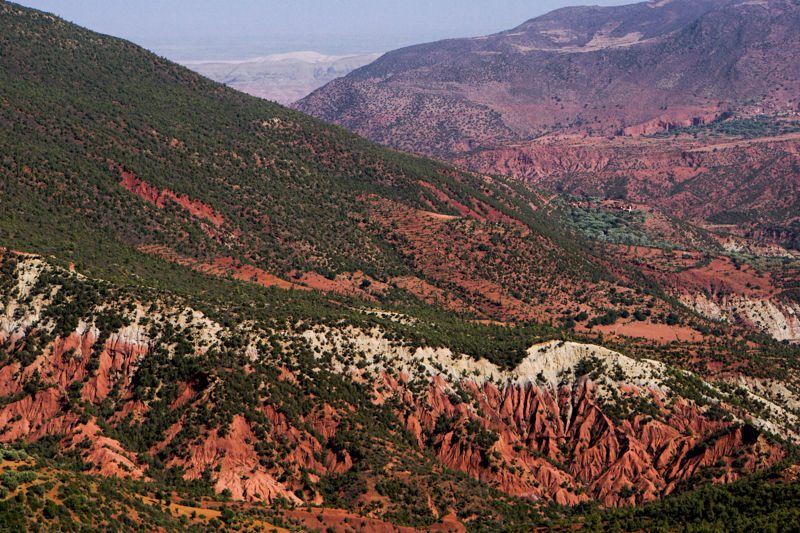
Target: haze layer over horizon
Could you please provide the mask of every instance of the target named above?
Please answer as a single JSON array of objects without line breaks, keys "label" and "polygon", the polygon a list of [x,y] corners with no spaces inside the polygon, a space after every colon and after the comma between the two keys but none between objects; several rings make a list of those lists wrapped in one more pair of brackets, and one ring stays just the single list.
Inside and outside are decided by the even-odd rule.
[{"label": "haze layer over horizon", "polygon": [[[581,4],[580,0],[507,0],[499,8],[497,2],[489,0],[453,1],[408,0],[404,2],[381,0],[268,0],[234,0],[223,3],[212,0],[181,1],[139,0],[135,2],[116,0],[21,0],[20,4],[49,12],[95,31],[127,39],[170,59],[178,61],[232,60],[305,50],[331,55],[358,54],[387,51],[409,45],[449,38],[485,35],[508,29],[557,8]],[[594,0],[586,3],[596,5],[620,5],[632,2],[624,0]]]}]

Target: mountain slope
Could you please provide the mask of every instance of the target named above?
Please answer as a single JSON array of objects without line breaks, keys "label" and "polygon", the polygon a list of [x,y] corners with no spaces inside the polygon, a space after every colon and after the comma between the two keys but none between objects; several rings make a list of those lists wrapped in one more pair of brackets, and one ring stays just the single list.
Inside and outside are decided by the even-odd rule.
[{"label": "mountain slope", "polygon": [[[800,98],[800,41],[795,30],[800,22],[800,6],[792,0],[767,0],[760,2],[674,0],[604,8],[594,7],[562,9],[529,21],[512,30],[480,38],[451,40],[411,47],[387,53],[377,61],[331,83],[296,103],[295,107],[390,146],[444,158],[483,172],[496,172],[522,179],[551,190],[583,193],[647,203],[711,228],[720,224],[744,224],[744,229],[725,228],[745,236],[796,245],[800,240],[797,167]],[[694,157],[697,150],[716,151],[722,155]],[[681,142],[673,142],[667,131],[685,135]],[[643,139],[632,148],[624,143],[628,137]],[[691,160],[679,162],[687,151]],[[679,160],[666,165],[664,159]]]},{"label": "mountain slope", "polygon": [[[799,45],[793,31],[800,15],[796,3],[782,0],[754,2],[675,0],[604,8],[566,8],[529,21],[512,30],[480,38],[451,40],[406,48],[385,54],[378,60],[334,82],[297,103],[298,108],[362,133],[367,137],[405,149],[441,155],[462,152],[471,145],[513,141],[565,129],[611,132],[661,116],[665,109],[699,115],[721,112],[720,103],[759,97],[766,98],[762,105],[796,105],[795,97],[800,75],[795,57]],[[430,109],[418,116],[417,131],[402,128],[412,113]],[[466,116],[447,113],[448,105],[471,111]],[[436,137],[436,132],[453,134]]]},{"label": "mountain slope", "polygon": [[[495,179],[383,149],[302,114],[232,91],[122,41],[87,32],[43,14],[36,14],[2,3],[0,135],[5,149],[0,234],[5,244],[124,274],[143,275],[141,253],[158,256],[202,270],[285,287],[335,290],[369,299],[448,300],[458,309],[484,317],[531,317],[536,310],[531,298],[549,281],[553,287],[598,282],[605,275],[589,263],[589,256],[534,207],[542,201],[536,194]],[[419,227],[448,234],[468,247],[503,256],[511,249],[539,259],[523,265],[501,262],[490,264],[444,249],[452,268],[470,277],[452,284],[448,272],[430,270],[422,263],[431,243],[409,242],[408,233]],[[513,276],[528,295],[500,281]],[[29,231],[46,221],[47,231]],[[401,213],[403,224],[386,218]]]},{"label": "mountain slope", "polygon": [[[522,498],[572,504],[596,498],[607,504],[645,502],[705,481],[730,481],[778,462],[788,452],[771,433],[797,439],[797,416],[755,389],[709,384],[688,373],[648,359],[632,358],[596,345],[550,341],[530,346],[521,360],[506,369],[441,347],[415,346],[404,333],[403,320],[374,322],[344,312],[328,325],[309,318],[293,326],[207,298],[208,316],[178,297],[146,291],[137,294],[51,266],[39,258],[7,253],[3,258],[0,379],[2,442],[48,442],[81,470],[96,475],[151,479],[183,490],[211,491],[250,501],[281,501],[377,511],[369,515],[424,528],[452,511],[462,519],[477,515],[506,522],[515,514],[502,503]],[[797,398],[784,388],[786,405],[796,405]],[[479,484],[452,475],[460,470]],[[419,508],[420,494],[434,498]],[[488,500],[478,497],[491,486]]]},{"label": "mountain slope", "polygon": [[385,149],[299,113],[227,89],[126,42],[88,32],[51,17],[3,4],[0,73],[4,184],[0,198],[0,236],[7,247],[54,256],[104,277],[195,290],[160,265],[162,259],[200,271],[285,288],[322,290],[389,304],[442,308],[480,319],[529,322],[561,319],[575,308],[599,316],[620,305],[617,291],[626,291],[625,307],[652,305],[660,317],[676,310],[675,305],[624,266],[612,273],[600,250],[560,228],[559,215],[540,208],[546,201],[542,195],[504,179],[481,175]]},{"label": "mountain slope", "polygon": [[[29,12],[4,4],[0,81],[4,184],[0,200],[0,236],[7,247],[56,256],[107,278],[193,290],[174,269],[167,281],[161,259],[201,271],[284,288],[317,289],[393,305],[442,308],[478,319],[521,321],[567,320],[570,315],[606,316],[613,309],[629,314],[650,305],[654,318],[680,314],[687,325],[700,320],[666,299],[654,279],[642,279],[637,264],[606,261],[608,252],[562,229],[563,216],[544,195],[500,178],[481,175],[382,148],[301,114],[227,89],[128,43],[82,30],[46,15]],[[786,302],[775,300],[778,312],[794,328]]]}]

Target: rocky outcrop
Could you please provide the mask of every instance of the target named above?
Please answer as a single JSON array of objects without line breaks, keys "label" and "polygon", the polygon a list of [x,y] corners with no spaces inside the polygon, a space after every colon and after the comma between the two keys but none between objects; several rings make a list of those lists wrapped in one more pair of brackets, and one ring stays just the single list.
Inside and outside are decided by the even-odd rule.
[{"label": "rocky outcrop", "polygon": [[736,295],[720,295],[713,299],[702,293],[681,295],[681,301],[693,310],[710,319],[736,323],[740,322],[752,327],[766,332],[777,340],[800,341],[800,304],[791,302],[781,303],[770,299]]},{"label": "rocky outcrop", "polygon": [[[676,490],[697,476],[728,481],[740,477],[743,473],[768,466],[784,456],[756,429],[779,430],[770,420],[748,417],[748,423],[716,420],[697,404],[672,396],[668,367],[654,361],[632,359],[601,347],[556,341],[532,347],[516,369],[504,371],[488,362],[456,357],[447,350],[417,349],[414,353],[393,346],[372,335],[330,331],[305,334],[313,346],[356,346],[384,378],[383,384],[412,407],[405,419],[406,426],[422,444],[427,441],[443,464],[499,486],[506,492],[534,499],[550,499],[571,505],[591,497],[613,505],[651,500]],[[409,392],[416,380],[432,381],[423,397]],[[795,416],[770,401],[776,415],[795,420]],[[450,424],[444,432],[439,428],[443,420]],[[586,374],[576,375],[580,368],[588,369]],[[394,355],[384,359],[387,350]]]},{"label": "rocky outcrop", "polygon": [[[477,478],[493,482],[509,493],[536,499],[551,499],[564,504],[573,504],[591,497],[613,505],[651,500],[669,493],[703,469],[722,461],[728,467],[734,449],[744,449],[749,467],[762,468],[780,459],[783,454],[766,443],[755,428],[736,427],[708,420],[702,410],[691,404],[681,403],[671,407],[680,414],[669,415],[665,409],[654,409],[663,419],[635,413],[630,419],[614,421],[603,413],[603,403],[596,400],[596,384],[584,377],[572,387],[563,386],[556,390],[547,387],[511,385],[501,390],[488,383],[479,388],[473,384],[461,384],[478,398],[480,408],[463,415],[440,390],[433,389],[417,408],[427,405],[433,407],[423,418],[430,430],[434,429],[435,420],[441,415],[478,420],[498,436],[498,440],[487,450],[465,435],[461,426],[433,439],[433,446],[438,458],[450,468],[462,470]],[[630,394],[654,394],[638,397],[657,405],[666,399],[660,393],[631,387]],[[725,436],[700,452],[706,441],[704,435],[720,430],[728,430]],[[723,476],[728,480],[737,478],[742,474],[727,468]],[[770,450],[767,457],[760,457],[757,448],[763,446]],[[692,435],[685,432],[686,427],[694,428]]]},{"label": "rocky outcrop", "polygon": [[216,430],[200,443],[190,447],[188,455],[181,459],[173,459],[173,463],[184,466],[186,479],[198,479],[207,470],[216,470],[214,487],[218,492],[229,491],[232,497],[239,500],[262,501],[272,502],[278,498],[284,498],[290,502],[301,503],[300,499],[283,484],[279,482],[267,472],[260,468],[258,456],[248,442],[253,442],[255,437],[246,421],[240,416],[234,416],[233,421],[223,437]]},{"label": "rocky outcrop", "polygon": [[678,128],[702,125],[710,123],[721,117],[724,111],[716,108],[705,111],[698,110],[686,117],[681,111],[661,115],[657,117],[636,125],[626,127],[622,129],[622,135],[630,136],[651,135],[656,133],[665,132]]}]

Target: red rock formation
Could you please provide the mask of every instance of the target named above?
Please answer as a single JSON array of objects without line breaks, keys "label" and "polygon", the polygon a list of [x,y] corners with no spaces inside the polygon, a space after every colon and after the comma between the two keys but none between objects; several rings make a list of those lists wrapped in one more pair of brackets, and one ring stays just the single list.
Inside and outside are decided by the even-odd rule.
[{"label": "red rock formation", "polygon": [[161,208],[165,207],[167,198],[186,209],[194,217],[206,219],[216,227],[220,227],[225,223],[225,219],[215,210],[211,207],[196,199],[192,199],[185,195],[178,194],[168,190],[161,190],[149,184],[133,173],[117,165],[112,165],[112,168],[118,168],[122,177],[120,185],[136,195]]},{"label": "red rock formation", "polygon": [[[640,386],[624,381],[616,386],[616,399],[610,398],[607,384],[566,373],[558,386],[508,383],[500,387],[489,381],[448,382],[443,375],[413,375],[409,370],[394,374],[385,369],[374,373],[375,405],[389,404],[422,449],[430,449],[445,467],[457,469],[515,496],[573,504],[594,497],[609,505],[648,501],[684,487],[697,475],[724,482],[775,463],[784,455],[780,447],[767,441],[754,427],[709,418],[698,405],[674,395],[668,399],[657,385]],[[84,323],[64,338],[52,338],[25,368],[13,357],[4,359],[0,369],[0,391],[10,400],[0,407],[0,442],[63,435],[59,447],[80,450],[92,473],[143,478],[148,472],[138,456],[102,430],[104,424],[75,406],[75,401],[86,401],[98,409],[115,389],[116,413],[106,421],[111,425],[143,420],[153,403],[145,396],[134,399],[135,378],[140,364],[156,348],[138,324],[103,334],[104,344],[98,345],[100,332]],[[319,403],[308,412],[290,417],[265,395],[256,409],[266,420],[257,432],[245,416],[233,413],[229,424],[192,428],[195,436],[175,442],[198,408],[214,410],[215,383],[208,368],[174,384],[174,395],[167,409],[180,413],[149,450],[151,456],[163,456],[167,465],[183,467],[187,480],[209,475],[217,492],[228,490],[235,499],[322,502],[312,485],[321,475],[348,473],[361,458],[334,444],[347,406]],[[12,353],[26,345],[36,330],[4,314],[0,342]],[[303,386],[294,369],[283,366],[275,371],[280,382]],[[643,402],[649,415],[626,411],[626,402],[635,407]],[[281,452],[271,461],[260,444]],[[363,383],[366,373],[345,374]],[[246,357],[255,357],[255,351],[244,349]],[[419,379],[428,380],[427,387],[419,388]],[[296,473],[305,468],[307,479]],[[454,395],[453,385],[462,390]]]},{"label": "red rock formation", "polygon": [[[660,392],[628,386],[628,390],[659,405],[666,418],[658,420],[638,415],[618,423],[611,420],[594,400],[595,386],[590,380],[582,379],[572,386],[554,390],[532,386],[523,387],[512,385],[500,390],[490,383],[480,386],[466,381],[460,385],[475,396],[481,408],[476,415],[462,403],[454,405],[443,387],[431,385],[426,397],[413,400],[421,419],[411,415],[406,418],[406,426],[422,442],[425,432],[430,433],[439,415],[455,417],[453,430],[434,436],[432,445],[438,459],[450,468],[461,470],[478,479],[496,484],[505,492],[534,499],[552,499],[563,504],[574,504],[592,497],[610,505],[649,501],[670,493],[702,469],[724,460],[728,466],[739,450],[746,450],[747,460],[741,472],[727,466],[719,481],[732,481],[744,473],[771,465],[783,457],[780,449],[767,443],[756,429],[748,426],[732,427],[730,423],[709,420],[695,404],[679,399],[668,412],[661,400]],[[482,426],[491,429],[500,438],[488,449],[483,449],[463,431],[463,423],[476,416]],[[725,435],[710,443],[699,456],[696,445],[705,446],[704,436],[721,430]],[[400,383],[387,379],[386,384],[399,391],[403,389]],[[511,469],[499,466],[504,464],[515,467]],[[586,492],[575,490],[585,486]]]},{"label": "red rock formation", "polygon": [[171,463],[185,466],[187,479],[196,479],[202,476],[205,471],[219,469],[214,475],[215,489],[219,492],[228,489],[233,498],[254,501],[264,500],[270,502],[279,497],[285,498],[289,501],[299,503],[299,498],[265,471],[259,467],[259,459],[252,447],[244,441],[254,441],[255,436],[242,416],[235,415],[226,436],[221,436],[216,429],[198,444],[190,447],[187,457],[183,459],[173,459]]},{"label": "red rock formation", "polygon": [[121,444],[115,440],[102,435],[101,429],[91,420],[86,424],[80,424],[73,429],[73,433],[62,442],[63,446],[73,449],[82,446],[83,443],[88,442],[89,452],[85,457],[85,461],[93,466],[89,469],[90,473],[106,476],[131,477],[138,479],[144,477],[144,468],[140,465],[136,454],[125,450]]}]

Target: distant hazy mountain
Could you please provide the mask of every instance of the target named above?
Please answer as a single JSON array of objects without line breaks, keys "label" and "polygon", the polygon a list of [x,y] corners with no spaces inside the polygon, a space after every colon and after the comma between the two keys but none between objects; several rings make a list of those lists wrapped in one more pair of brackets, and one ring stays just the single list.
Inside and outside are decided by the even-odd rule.
[{"label": "distant hazy mountain", "polygon": [[327,83],[377,59],[381,54],[330,56],[311,51],[302,51],[241,60],[225,61],[195,61],[182,63],[187,67],[203,75],[249,94],[285,104],[292,103]]}]

